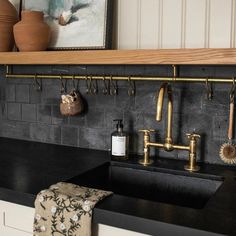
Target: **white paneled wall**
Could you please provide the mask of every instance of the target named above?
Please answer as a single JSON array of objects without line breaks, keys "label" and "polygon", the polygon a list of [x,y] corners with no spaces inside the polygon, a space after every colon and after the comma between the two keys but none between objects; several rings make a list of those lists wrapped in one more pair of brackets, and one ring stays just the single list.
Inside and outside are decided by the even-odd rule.
[{"label": "white paneled wall", "polygon": [[181,38],[183,29],[182,26],[182,12],[183,8],[182,7],[182,3],[185,1],[179,0],[163,0],[162,7],[161,12],[162,10],[162,24],[161,29],[162,33],[161,42],[161,48],[181,48],[181,44],[182,40]]},{"label": "white paneled wall", "polygon": [[208,34],[206,34],[207,30],[207,10],[208,12],[207,3],[209,1],[203,0],[185,0],[187,1],[186,5],[185,24],[184,41],[183,48],[202,48],[207,47],[206,41],[207,42],[208,40]]},{"label": "white paneled wall", "polygon": [[[145,1],[140,1],[140,10],[139,8],[140,15],[139,19],[138,24],[140,24],[140,28],[138,38],[138,48],[144,48],[142,49],[149,48],[158,48],[159,46],[159,35],[160,15],[160,1],[156,0],[149,0],[149,5],[148,3],[147,5]],[[150,12],[154,12],[151,15]],[[152,35],[152,37],[149,36]]]},{"label": "white paneled wall", "polygon": [[118,3],[118,47],[121,48],[125,48],[129,49],[138,48],[138,28],[140,28],[138,18],[142,18],[139,15],[139,6],[140,0],[119,0]]},{"label": "white paneled wall", "polygon": [[228,48],[230,47],[231,35],[231,6],[233,1],[231,0],[211,0],[210,3],[210,7],[209,28],[209,47],[224,47]]},{"label": "white paneled wall", "polygon": [[119,49],[146,49],[169,48],[226,48],[235,47],[236,33],[236,0],[117,0],[117,40],[116,44]]}]

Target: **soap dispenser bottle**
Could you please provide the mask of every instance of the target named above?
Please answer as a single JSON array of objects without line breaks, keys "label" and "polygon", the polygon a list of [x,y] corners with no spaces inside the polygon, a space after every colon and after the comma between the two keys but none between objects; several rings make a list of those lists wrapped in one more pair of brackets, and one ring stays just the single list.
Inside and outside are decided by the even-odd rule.
[{"label": "soap dispenser bottle", "polygon": [[124,160],[128,158],[128,148],[129,138],[127,133],[123,131],[123,126],[122,119],[117,119],[113,121],[116,122],[117,122],[116,127],[116,131],[114,131],[111,135],[111,154],[113,159],[117,159]]}]

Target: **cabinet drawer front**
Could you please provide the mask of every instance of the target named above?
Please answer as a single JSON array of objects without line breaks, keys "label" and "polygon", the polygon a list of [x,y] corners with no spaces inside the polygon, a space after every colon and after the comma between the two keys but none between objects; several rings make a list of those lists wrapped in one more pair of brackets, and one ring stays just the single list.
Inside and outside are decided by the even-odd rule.
[{"label": "cabinet drawer front", "polygon": [[93,235],[96,236],[122,236],[148,236],[150,235],[135,232],[119,228],[113,227],[106,225],[100,224],[96,224],[98,225],[94,225],[93,231]]},{"label": "cabinet drawer front", "polygon": [[4,227],[4,228],[0,230],[0,235],[3,236],[31,236],[34,234],[32,233],[26,232],[19,230],[6,227]]},{"label": "cabinet drawer front", "polygon": [[15,204],[3,202],[0,203],[3,216],[3,223],[6,228],[10,228],[19,230],[30,233],[32,234],[33,230],[34,210],[34,208],[27,207]]}]

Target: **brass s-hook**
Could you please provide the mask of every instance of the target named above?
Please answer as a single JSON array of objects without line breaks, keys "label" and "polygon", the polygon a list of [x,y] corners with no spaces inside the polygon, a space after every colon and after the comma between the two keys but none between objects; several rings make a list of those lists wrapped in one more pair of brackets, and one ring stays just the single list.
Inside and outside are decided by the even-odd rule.
[{"label": "brass s-hook", "polygon": [[212,100],[213,96],[213,93],[212,84],[208,82],[208,78],[206,78],[205,87],[206,85],[207,95],[207,100]]},{"label": "brass s-hook", "polygon": [[34,79],[33,88],[37,91],[41,91],[42,89],[42,81],[39,82],[38,77],[37,79],[37,74],[34,75]]},{"label": "brass s-hook", "polygon": [[75,77],[76,76],[72,75],[72,82],[73,88],[73,92],[76,92],[77,90],[77,88],[75,82]]},{"label": "brass s-hook", "polygon": [[91,93],[94,95],[96,95],[98,92],[98,87],[97,80],[95,79],[93,79],[92,75],[90,78],[91,89]]},{"label": "brass s-hook", "polygon": [[102,91],[104,95],[108,95],[109,91],[109,85],[110,87],[109,82],[109,80],[107,84],[106,82],[106,79],[104,75],[103,77],[103,87]]},{"label": "brass s-hook", "polygon": [[113,96],[118,95],[118,90],[117,81],[114,81],[112,75],[110,77],[110,95],[115,95]]},{"label": "brass s-hook", "polygon": [[132,81],[130,75],[128,78],[128,87],[129,85],[128,90],[128,95],[131,96],[135,96],[136,91],[135,82],[136,81]]},{"label": "brass s-hook", "polygon": [[91,81],[89,81],[87,74],[85,78],[86,82],[86,93],[89,94],[91,93]]},{"label": "brass s-hook", "polygon": [[64,82],[63,81],[63,77],[64,76],[60,75],[61,89],[60,90],[61,94],[67,93],[66,92],[66,86]]}]

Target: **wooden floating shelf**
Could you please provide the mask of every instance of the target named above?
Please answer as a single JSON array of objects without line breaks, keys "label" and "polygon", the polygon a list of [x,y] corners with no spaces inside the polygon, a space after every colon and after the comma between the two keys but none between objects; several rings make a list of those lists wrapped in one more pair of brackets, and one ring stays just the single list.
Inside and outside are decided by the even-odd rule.
[{"label": "wooden floating shelf", "polygon": [[147,50],[96,50],[74,51],[54,51],[32,52],[0,52],[0,64],[7,65],[73,65],[117,65],[121,64],[138,65],[158,65],[156,64],[164,65],[236,65],[236,49],[207,49],[169,49]]}]

